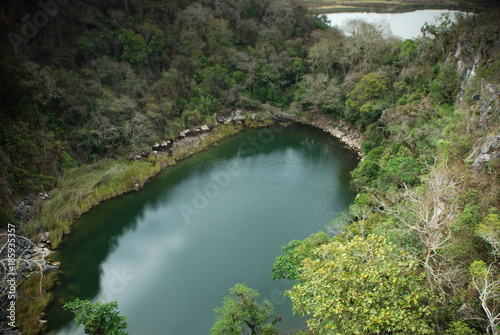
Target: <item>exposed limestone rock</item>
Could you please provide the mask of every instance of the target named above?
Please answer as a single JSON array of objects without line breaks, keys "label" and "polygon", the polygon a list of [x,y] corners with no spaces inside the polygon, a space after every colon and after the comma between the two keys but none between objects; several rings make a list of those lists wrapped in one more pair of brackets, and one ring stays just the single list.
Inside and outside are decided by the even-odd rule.
[{"label": "exposed limestone rock", "polygon": [[483,90],[478,102],[479,121],[479,125],[482,130],[486,129],[491,125],[492,121],[492,115],[496,108],[498,113],[499,104],[500,88],[497,86],[492,84],[488,84]]},{"label": "exposed limestone rock", "polygon": [[363,135],[357,131],[344,120],[334,120],[332,117],[323,115],[321,118],[317,118],[311,121],[303,118],[299,118],[292,114],[282,113],[278,116],[284,119],[291,120],[298,123],[311,125],[324,131],[339,139],[340,141],[344,143],[350,148],[357,152],[360,158],[363,159],[364,157],[361,146],[361,144],[364,140]]},{"label": "exposed limestone rock", "polygon": [[183,131],[179,134],[179,137],[185,137],[192,132],[191,131],[190,129],[189,129],[187,129]]},{"label": "exposed limestone rock", "polygon": [[46,201],[50,199],[50,194],[46,193],[40,193],[37,195],[29,195],[22,199],[17,202],[17,206],[13,209],[13,215],[16,221],[20,223],[21,227],[27,225],[32,215],[32,211],[34,210],[36,202],[40,200],[41,201]]},{"label": "exposed limestone rock", "polygon": [[207,137],[209,133],[193,133],[193,136],[187,136],[178,140],[173,142],[171,150],[173,155],[179,159],[184,158],[190,155],[189,150],[199,145],[200,145],[201,141]]},{"label": "exposed limestone rock", "polygon": [[[241,124],[247,117],[253,120],[260,118],[272,118],[276,121],[283,121],[287,123],[295,123],[311,125],[324,131],[339,139],[349,147],[357,152],[362,159],[363,157],[361,144],[364,139],[361,133],[357,132],[346,120],[334,120],[331,116],[321,115],[314,115],[312,119],[300,118],[294,114],[282,113],[278,110],[260,115],[254,112],[247,112],[239,110],[229,112],[225,116],[216,114],[213,115],[217,122],[221,124],[227,124],[232,123],[237,124]],[[163,140],[161,143],[157,142],[152,146],[148,152],[128,155],[130,159],[142,159],[147,157],[167,154],[172,155],[179,159],[185,158],[191,155],[190,150],[199,145],[211,129],[208,125],[204,125],[199,128],[183,130],[174,140]],[[216,128],[218,124],[214,124],[212,128]]]},{"label": "exposed limestone rock", "polygon": [[458,101],[462,101],[467,87],[471,81],[477,74],[478,68],[483,61],[488,58],[488,56],[492,48],[493,37],[484,38],[477,46],[470,46],[469,36],[466,34],[462,34],[459,39],[456,45],[455,53],[450,55],[446,61],[449,62],[456,60],[456,69],[461,81],[461,88],[456,100]]},{"label": "exposed limestone rock", "polygon": [[489,135],[480,138],[474,146],[471,154],[469,155],[468,160],[472,160],[472,167],[475,169],[485,169],[490,168],[490,164],[500,165],[500,135]]},{"label": "exposed limestone rock", "polygon": [[[7,293],[11,290],[12,280],[18,285],[31,275],[39,275],[40,271],[44,274],[58,271],[59,264],[55,263],[48,265],[45,258],[52,252],[45,247],[42,242],[40,247],[36,245],[26,237],[22,236],[20,231],[16,229],[14,242],[8,242],[14,245],[13,252],[5,247],[0,248],[0,259],[15,259],[16,266],[14,271],[7,267],[0,267],[0,334],[21,334],[8,326],[7,309],[10,304],[11,299]],[[6,236],[0,237],[0,246],[5,246],[7,242]],[[46,239],[47,235],[45,232],[40,234]],[[16,294],[16,300],[20,296]]]},{"label": "exposed limestone rock", "polygon": [[227,124],[232,122],[235,121],[241,121],[245,120],[245,115],[246,113],[240,110],[230,111],[229,115],[225,116],[217,114],[214,114],[214,116],[219,123]]}]

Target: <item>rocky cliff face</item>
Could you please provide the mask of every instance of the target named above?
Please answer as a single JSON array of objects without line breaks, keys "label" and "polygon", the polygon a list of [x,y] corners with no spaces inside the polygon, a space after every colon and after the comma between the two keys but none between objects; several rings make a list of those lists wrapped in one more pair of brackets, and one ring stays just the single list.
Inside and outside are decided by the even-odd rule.
[{"label": "rocky cliff face", "polygon": [[[478,29],[459,27],[459,34],[454,51],[446,61],[456,61],[457,71],[461,81],[461,89],[456,99],[457,107],[462,107],[458,103],[467,100],[464,108],[471,108],[472,116],[468,123],[468,132],[473,135],[481,133],[483,135],[476,142],[467,159],[472,162],[472,167],[477,171],[490,171],[500,167],[500,133],[498,126],[500,119],[500,111],[499,107],[500,97],[500,86],[497,78],[488,73],[494,73],[495,64],[500,53],[500,30],[497,24],[483,25],[478,25]],[[472,20],[472,26],[476,25],[477,15]]]},{"label": "rocky cliff face", "polygon": [[[236,110],[232,112],[227,116],[216,115],[217,122],[209,126],[205,125],[198,128],[184,130],[173,139],[167,139],[161,142],[155,143],[147,152],[129,154],[129,158],[138,159],[142,159],[151,156],[162,155],[166,154],[181,159],[188,157],[192,154],[191,149],[199,146],[204,139],[208,136],[210,131],[218,127],[219,125],[232,123],[236,125],[244,122],[247,116],[253,120],[259,119],[258,113],[247,111]],[[305,124],[313,126],[322,130],[337,138],[349,148],[357,152],[362,159],[363,157],[361,144],[364,140],[364,136],[345,120],[336,120],[330,115],[309,115],[309,118],[299,117],[297,115],[280,112],[275,113],[267,112],[261,115],[262,119],[267,118],[272,119],[276,122],[283,122]]]},{"label": "rocky cliff face", "polygon": [[477,112],[479,116],[479,126],[481,130],[486,130],[496,122],[498,122],[500,89],[499,85],[488,84],[484,88],[481,93],[477,106]]},{"label": "rocky cliff face", "polygon": [[474,114],[473,118],[469,124],[469,132],[481,131],[489,134],[478,139],[470,153],[468,160],[472,161],[472,167],[477,170],[495,170],[500,168],[500,136],[498,127],[494,126],[498,124],[500,115],[499,113],[500,87],[499,85],[488,84],[482,89],[481,94],[476,97],[477,102],[473,108]]},{"label": "rocky cliff face", "polygon": [[489,169],[491,170],[500,168],[500,135],[488,135],[480,138],[476,143],[470,155],[469,154],[468,160],[472,161],[472,167],[477,170],[484,169]]},{"label": "rocky cliff face", "polygon": [[472,167],[477,170],[492,170],[500,168],[500,138],[499,129],[494,125],[498,125],[500,114],[499,115],[500,85],[487,84],[482,90],[481,94],[476,96],[477,102],[473,107],[474,116],[469,123],[469,132],[481,131],[487,134],[489,134],[478,139],[470,153],[468,160],[472,161]]},{"label": "rocky cliff face", "polygon": [[[477,75],[479,71],[486,69],[493,66],[500,53],[500,30],[498,24],[495,20],[491,20],[491,24],[485,24],[477,14],[468,14],[473,16],[466,26],[458,22],[457,33],[457,40],[453,51],[448,58],[449,61],[456,61],[456,68],[461,80],[461,89],[460,93],[457,97],[457,102],[463,101],[467,87]],[[489,15],[495,15],[493,10]]]},{"label": "rocky cliff face", "polygon": [[478,47],[474,48],[470,48],[466,45],[465,41],[458,41],[454,57],[457,61],[457,71],[460,77],[461,81],[461,89],[459,94],[457,97],[457,101],[462,101],[464,97],[466,88],[474,77],[477,75],[477,71],[480,64],[484,58],[485,53],[487,49],[487,46],[481,43]]}]

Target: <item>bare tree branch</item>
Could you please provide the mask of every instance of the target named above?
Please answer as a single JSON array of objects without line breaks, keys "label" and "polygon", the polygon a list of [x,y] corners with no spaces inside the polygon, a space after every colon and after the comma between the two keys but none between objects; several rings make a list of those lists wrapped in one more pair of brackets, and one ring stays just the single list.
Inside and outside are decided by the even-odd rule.
[{"label": "bare tree branch", "polygon": [[447,168],[446,164],[437,167],[437,159],[433,165],[428,165],[429,174],[422,187],[410,188],[405,184],[403,190],[395,194],[392,199],[380,196],[374,197],[382,208],[382,212],[397,219],[402,230],[409,233],[414,232],[418,240],[424,247],[424,252],[414,256],[423,266],[429,276],[438,286],[443,293],[445,287],[450,287],[455,290],[453,278],[459,275],[460,271],[440,256],[439,251],[448,246],[452,236],[451,224],[458,212],[458,208],[455,197],[458,181],[452,177]]}]

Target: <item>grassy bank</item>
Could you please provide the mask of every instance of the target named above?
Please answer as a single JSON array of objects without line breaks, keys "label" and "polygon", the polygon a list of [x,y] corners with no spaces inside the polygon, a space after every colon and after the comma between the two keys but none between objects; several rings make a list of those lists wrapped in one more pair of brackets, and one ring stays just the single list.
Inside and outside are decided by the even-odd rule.
[{"label": "grassy bank", "polygon": [[38,274],[32,274],[28,279],[21,283],[18,289],[20,294],[16,301],[16,311],[23,335],[34,335],[39,334],[44,324],[40,317],[43,315],[43,311],[48,304],[53,298],[52,293],[48,291],[54,286],[56,278],[56,273],[53,272],[47,275],[46,275],[41,278]]},{"label": "grassy bank", "polygon": [[263,120],[257,121],[248,119],[243,123],[237,126],[232,124],[222,125],[216,128],[196,147],[183,147],[174,151],[172,155],[165,155],[151,156],[142,160],[129,160],[124,158],[116,159],[104,159],[91,164],[77,167],[66,171],[60,180],[58,188],[52,191],[50,200],[45,202],[39,202],[35,210],[35,215],[28,225],[27,232],[30,237],[35,240],[40,230],[49,231],[52,248],[57,248],[64,235],[69,233],[71,224],[80,216],[101,202],[131,191],[136,191],[150,179],[166,167],[197,152],[205,150],[211,145],[227,137],[235,135],[244,128],[268,125],[269,120]]},{"label": "grassy bank", "polygon": [[69,233],[71,223],[81,215],[103,201],[136,189],[161,170],[162,166],[171,165],[175,160],[171,157],[156,158],[138,161],[104,159],[95,163],[74,168],[66,172],[61,179],[58,188],[51,192],[51,200],[38,204],[37,215],[29,222],[28,233],[31,238],[36,238],[40,229],[50,232],[50,239],[53,247],[57,247],[64,234]]},{"label": "grassy bank", "polygon": [[369,1],[363,0],[337,1],[339,0],[303,0],[303,3],[313,12],[317,14],[321,14],[345,12],[367,12],[390,13],[410,12],[411,11],[429,9],[445,9],[469,11],[475,9],[469,6],[460,5],[457,1],[446,1],[444,0],[437,3],[430,3],[427,1],[418,1],[412,2],[384,0],[373,0]]},{"label": "grassy bank", "polygon": [[240,125],[228,124],[217,127],[204,138],[197,147],[182,147],[174,151],[172,155],[165,155],[151,156],[144,160],[112,159],[104,159],[88,165],[79,166],[65,172],[60,181],[58,188],[52,191],[50,200],[45,202],[38,202],[34,217],[28,225],[27,232],[34,241],[41,230],[50,232],[50,240],[53,248],[57,248],[64,234],[69,234],[71,223],[80,216],[101,202],[131,191],[137,190],[165,167],[173,165],[176,161],[186,158],[195,153],[205,150],[211,145],[227,137],[233,136],[245,128],[263,127],[275,121],[262,117],[254,120],[248,118]]}]

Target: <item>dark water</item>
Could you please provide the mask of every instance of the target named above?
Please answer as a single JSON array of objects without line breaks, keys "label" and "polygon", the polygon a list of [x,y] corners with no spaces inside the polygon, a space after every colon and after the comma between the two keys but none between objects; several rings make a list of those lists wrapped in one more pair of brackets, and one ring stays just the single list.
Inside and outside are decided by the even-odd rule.
[{"label": "dark water", "polygon": [[240,282],[260,292],[260,299],[268,298],[283,317],[279,327],[282,333],[303,327],[303,319],[292,315],[290,301],[282,295],[285,290],[291,288],[292,283],[275,282],[270,279],[272,265],[282,246],[294,239],[302,239],[324,228],[326,224],[353,201],[354,195],[349,189],[350,172],[357,164],[356,156],[332,138],[312,128],[294,126],[287,128],[267,128],[247,131],[221,142],[219,146],[193,156],[162,172],[140,191],[103,203],[77,221],[56,257],[62,261],[63,274],[55,291],[55,302],[48,310],[47,317],[53,333],[84,334],[72,321],[72,314],[62,310],[61,305],[75,298],[118,302],[121,313],[128,316],[128,334],[207,334],[214,321],[214,308],[220,305],[229,288]]}]

